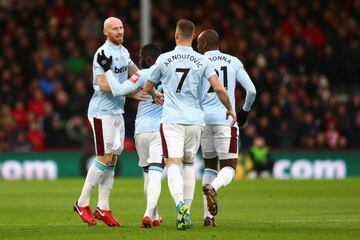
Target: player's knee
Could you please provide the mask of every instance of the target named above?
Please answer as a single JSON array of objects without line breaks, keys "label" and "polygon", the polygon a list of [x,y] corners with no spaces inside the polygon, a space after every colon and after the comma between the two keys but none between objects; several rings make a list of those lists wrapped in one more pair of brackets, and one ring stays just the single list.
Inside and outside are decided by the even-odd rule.
[{"label": "player's knee", "polygon": [[183,160],[183,164],[188,165],[193,165],[195,160],[195,157],[193,156],[189,157],[184,157]]},{"label": "player's knee", "polygon": [[237,159],[222,159],[224,160],[220,160],[220,167],[221,169],[225,167],[232,167],[235,171],[236,169],[237,163]]},{"label": "player's knee", "polygon": [[165,167],[165,163],[163,162],[161,163],[150,163],[148,167],[148,170],[153,170],[158,171],[162,173]]},{"label": "player's knee", "polygon": [[97,161],[98,161],[105,165],[106,166],[110,166],[113,160],[113,154],[111,153],[107,153],[109,154],[104,154],[104,156],[98,156],[96,157]]},{"label": "player's knee", "polygon": [[143,172],[146,173],[148,173],[149,169],[149,166],[144,166],[143,168]]},{"label": "player's knee", "polygon": [[182,163],[182,159],[180,158],[169,158],[165,159],[165,165],[168,166],[172,165],[173,164],[180,164]]},{"label": "player's knee", "polygon": [[118,155],[113,154],[111,160],[110,165],[116,165],[117,164],[118,156]]},{"label": "player's knee", "polygon": [[96,156],[96,160],[104,165],[108,165],[106,163],[106,154],[102,155],[104,156]]},{"label": "player's knee", "polygon": [[218,157],[217,156],[210,158],[205,158],[204,156],[204,165],[206,169],[211,169],[215,171],[217,171],[218,167]]},{"label": "player's knee", "polygon": [[214,151],[210,152],[203,152],[203,158],[205,159],[209,159],[216,158],[218,156],[216,152]]}]

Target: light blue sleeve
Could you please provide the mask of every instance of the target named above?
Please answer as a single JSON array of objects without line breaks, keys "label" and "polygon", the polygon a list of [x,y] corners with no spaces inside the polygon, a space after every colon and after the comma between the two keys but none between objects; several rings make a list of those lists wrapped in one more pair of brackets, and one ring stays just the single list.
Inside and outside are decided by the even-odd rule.
[{"label": "light blue sleeve", "polygon": [[136,88],[139,89],[143,88],[145,84],[146,80],[148,80],[149,75],[143,70],[139,70],[141,71],[138,71],[139,75],[139,79],[136,82]]},{"label": "light blue sleeve", "polygon": [[119,83],[115,78],[111,70],[107,70],[106,74],[111,91],[113,96],[123,96],[128,94],[137,89],[136,82],[132,81],[131,78],[122,83]]},{"label": "light blue sleeve", "polygon": [[237,71],[236,79],[246,91],[246,95],[244,104],[243,109],[243,110],[247,112],[250,111],[252,105],[255,99],[256,95],[256,91],[255,87],[250,78],[248,74],[244,68],[242,63],[238,60],[236,61],[237,67],[236,65]]},{"label": "light blue sleeve", "polygon": [[130,67],[136,64],[129,58],[128,61],[128,67]]},{"label": "light blue sleeve", "polygon": [[211,63],[210,61],[206,60],[206,61],[204,76],[207,80],[208,79],[212,76],[217,74],[216,73],[214,67]]},{"label": "light blue sleeve", "polygon": [[[105,75],[105,73],[103,69],[99,64],[97,61],[97,57],[99,53],[100,48],[95,54],[94,56],[93,63],[93,72],[94,76],[103,75]],[[108,56],[110,55],[105,53],[106,56]]]},{"label": "light blue sleeve", "polygon": [[161,56],[159,56],[156,62],[153,66],[150,67],[150,71],[149,80],[154,83],[157,84],[161,79],[161,73],[162,63]]}]

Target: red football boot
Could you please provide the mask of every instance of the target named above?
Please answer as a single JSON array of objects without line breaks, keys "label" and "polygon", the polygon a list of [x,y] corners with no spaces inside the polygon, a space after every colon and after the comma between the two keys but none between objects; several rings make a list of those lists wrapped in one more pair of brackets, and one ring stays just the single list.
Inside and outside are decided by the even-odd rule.
[{"label": "red football boot", "polygon": [[142,228],[150,228],[152,227],[152,223],[150,218],[149,216],[145,216],[142,221]]},{"label": "red football boot", "polygon": [[115,218],[110,210],[102,210],[97,207],[93,215],[94,215],[95,218],[102,221],[109,226],[117,227],[121,227],[122,226]]},{"label": "red football boot", "polygon": [[153,220],[152,225],[153,227],[157,227],[161,225],[163,221],[162,217],[158,217],[160,218],[158,219]]},{"label": "red football boot", "polygon": [[89,224],[90,225],[96,225],[96,221],[93,216],[93,214],[89,206],[81,207],[78,206],[78,202],[76,202],[73,207],[73,210],[80,216],[83,221],[84,222]]}]

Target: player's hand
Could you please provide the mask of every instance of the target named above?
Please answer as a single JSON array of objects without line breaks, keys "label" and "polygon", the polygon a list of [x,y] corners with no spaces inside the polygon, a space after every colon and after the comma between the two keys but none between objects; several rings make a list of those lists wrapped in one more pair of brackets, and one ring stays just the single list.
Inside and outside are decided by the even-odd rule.
[{"label": "player's hand", "polygon": [[140,101],[144,101],[146,100],[148,96],[147,92],[146,92],[142,90],[137,90],[139,91],[135,91],[131,93],[130,97],[136,100]]},{"label": "player's hand", "polygon": [[153,103],[160,105],[163,105],[163,94],[159,92],[156,91],[153,97]]},{"label": "player's hand", "polygon": [[227,110],[226,114],[226,118],[227,120],[230,115],[232,118],[231,126],[233,126],[236,122],[237,116],[236,118],[236,114],[232,109],[231,111]]},{"label": "player's hand", "polygon": [[102,50],[100,54],[99,52],[97,56],[97,61],[99,65],[103,68],[105,72],[109,70],[110,70],[112,61],[112,56],[109,57],[109,58],[105,56],[104,50]]},{"label": "player's hand", "polygon": [[248,118],[248,112],[247,112],[242,109],[237,113],[237,122],[240,128],[246,127],[244,126],[246,125]]}]

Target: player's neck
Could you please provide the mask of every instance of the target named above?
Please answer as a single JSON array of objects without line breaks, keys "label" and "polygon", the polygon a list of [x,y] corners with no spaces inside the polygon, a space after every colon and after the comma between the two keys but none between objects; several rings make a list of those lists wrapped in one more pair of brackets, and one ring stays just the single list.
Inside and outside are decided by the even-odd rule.
[{"label": "player's neck", "polygon": [[218,51],[220,49],[216,48],[210,48],[208,49],[204,52],[214,51]]},{"label": "player's neck", "polygon": [[188,41],[177,41],[176,44],[176,46],[178,46],[191,47],[192,46],[192,42]]},{"label": "player's neck", "polygon": [[111,45],[116,46],[120,46],[121,44],[114,43],[114,42],[108,39],[107,38],[106,42]]}]

